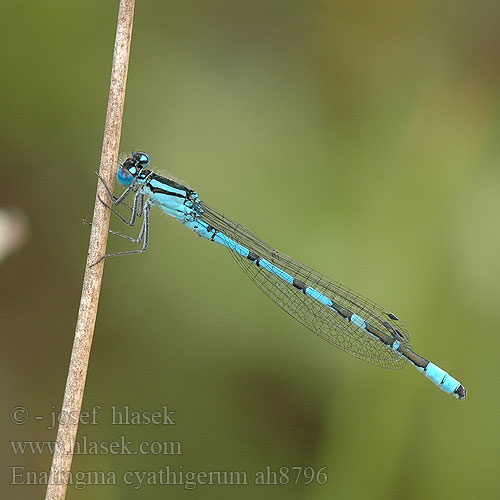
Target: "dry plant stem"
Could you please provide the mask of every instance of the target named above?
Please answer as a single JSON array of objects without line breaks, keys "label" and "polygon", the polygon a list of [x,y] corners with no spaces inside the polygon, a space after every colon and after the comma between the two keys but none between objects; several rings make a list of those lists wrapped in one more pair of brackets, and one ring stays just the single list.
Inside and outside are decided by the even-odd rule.
[{"label": "dry plant stem", "polygon": [[[69,480],[74,446],[78,428],[78,418],[80,414],[100,292],[104,261],[92,267],[88,267],[105,254],[109,225],[110,213],[96,197],[89,247],[74,341],[66,385],[61,415],[46,496],[50,500],[60,500],[65,498]],[[119,11],[105,128],[99,175],[112,187],[118,158],[121,129],[133,20],[135,0],[121,0]],[[98,181],[98,192],[105,190]],[[105,197],[105,193],[101,192],[101,198]]]}]

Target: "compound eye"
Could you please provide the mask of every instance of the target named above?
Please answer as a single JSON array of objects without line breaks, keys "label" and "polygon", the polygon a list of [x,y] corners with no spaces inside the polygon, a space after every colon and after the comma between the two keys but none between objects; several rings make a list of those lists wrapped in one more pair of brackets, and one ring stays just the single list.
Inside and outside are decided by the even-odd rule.
[{"label": "compound eye", "polygon": [[148,154],[144,152],[137,152],[133,154],[133,156],[134,160],[142,167],[147,167],[150,163],[150,158]]},{"label": "compound eye", "polygon": [[130,172],[126,166],[120,166],[117,172],[117,179],[120,184],[126,186],[130,186],[134,180],[134,175]]}]

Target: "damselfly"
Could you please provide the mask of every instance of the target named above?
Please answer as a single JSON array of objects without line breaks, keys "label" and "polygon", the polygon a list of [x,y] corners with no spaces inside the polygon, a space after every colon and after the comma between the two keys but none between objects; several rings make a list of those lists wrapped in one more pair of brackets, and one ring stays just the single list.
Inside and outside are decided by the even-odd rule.
[{"label": "damselfly", "polygon": [[130,193],[134,193],[130,220],[126,219],[102,199],[103,203],[126,224],[133,227],[138,217],[142,217],[142,224],[137,238],[110,231],[135,243],[143,243],[140,249],[107,254],[101,258],[147,251],[149,239],[149,218],[151,208],[157,206],[203,238],[228,248],[241,268],[260,289],[286,312],[326,341],[354,356],[375,365],[398,370],[408,361],[441,389],[461,400],[466,397],[467,391],[458,381],[436,365],[414,352],[411,348],[408,330],[396,315],[341,284],[331,280],[273,248],[235,221],[213,209],[200,199],[195,191],[170,179],[160,176],[149,169],[150,156],[143,152],[135,152],[120,165],[117,174],[117,180],[127,188],[119,198],[114,198],[108,186],[103,182],[112,205],[121,205]]}]

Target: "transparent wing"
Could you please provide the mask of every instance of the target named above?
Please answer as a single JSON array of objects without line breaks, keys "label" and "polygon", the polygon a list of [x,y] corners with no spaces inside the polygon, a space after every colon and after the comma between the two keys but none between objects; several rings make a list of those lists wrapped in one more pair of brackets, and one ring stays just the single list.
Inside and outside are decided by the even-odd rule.
[{"label": "transparent wing", "polygon": [[303,292],[230,249],[234,259],[255,284],[270,298],[285,311],[324,340],[354,356],[372,364],[391,369],[401,369],[407,361],[388,348],[381,342],[356,325],[345,319],[345,313],[355,313],[379,331],[391,336],[395,333],[402,343],[411,349],[409,334],[403,323],[392,313],[361,295],[335,281],[329,279],[270,246],[237,222],[211,208],[205,202],[200,202],[201,211],[200,218],[236,242],[285,271],[298,280],[315,289],[327,297],[343,311],[343,315],[321,304]]}]

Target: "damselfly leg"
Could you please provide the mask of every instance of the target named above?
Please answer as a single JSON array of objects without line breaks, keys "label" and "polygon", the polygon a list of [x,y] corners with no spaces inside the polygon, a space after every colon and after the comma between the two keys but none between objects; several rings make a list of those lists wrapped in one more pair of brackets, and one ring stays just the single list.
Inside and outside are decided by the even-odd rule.
[{"label": "damselfly leg", "polygon": [[[106,254],[89,266],[93,267],[104,259],[110,257],[132,254],[141,253],[147,250],[149,239],[149,219],[151,204],[148,200],[144,202],[144,194],[140,191],[136,191],[134,198],[130,220],[123,217],[120,213],[98,196],[99,201],[123,222],[131,227],[134,226],[137,218],[144,217],[141,226],[137,239],[114,230],[109,230],[110,233],[126,239],[134,243],[143,243],[141,249],[130,250]],[[114,197],[111,191],[102,177],[97,174],[105,189],[112,205],[118,206],[124,204],[130,209],[124,201],[131,192],[134,191],[133,186],[128,187],[123,194],[117,198]]]}]

